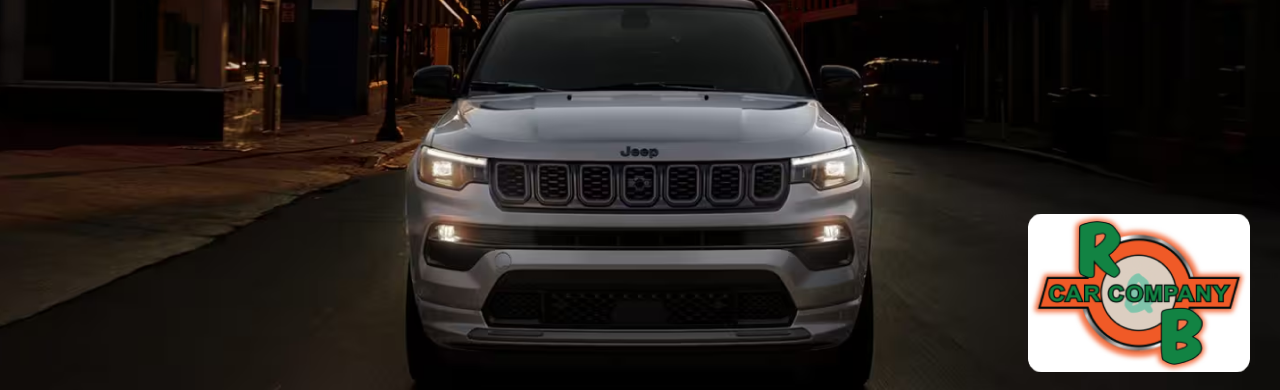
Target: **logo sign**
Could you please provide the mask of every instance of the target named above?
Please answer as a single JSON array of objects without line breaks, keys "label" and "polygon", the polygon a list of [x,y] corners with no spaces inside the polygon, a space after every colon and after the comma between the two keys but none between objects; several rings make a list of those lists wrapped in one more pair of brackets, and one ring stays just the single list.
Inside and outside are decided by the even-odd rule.
[{"label": "logo sign", "polygon": [[[1247,270],[1248,222],[1241,216],[1188,215],[1179,222],[1153,225],[1143,224],[1149,219],[1159,220],[1161,216],[1107,217],[1055,216],[1034,217],[1030,226],[1031,276],[1040,282],[1034,289],[1035,305],[1029,321],[1029,361],[1036,370],[1036,354],[1030,348],[1040,343],[1037,337],[1061,337],[1035,330],[1037,320],[1054,320],[1073,325],[1093,334],[1097,352],[1141,357],[1163,369],[1195,366],[1198,360],[1207,359],[1205,351],[1215,350],[1217,362],[1233,360],[1227,355],[1244,351],[1244,365],[1234,371],[1243,370],[1248,360],[1247,319],[1213,324],[1206,318],[1216,312],[1229,318],[1242,313],[1236,306],[1241,302],[1242,263]],[[1204,235],[1220,234],[1225,227],[1243,237],[1233,237],[1242,247],[1220,248],[1232,241],[1206,241]],[[1046,262],[1065,262],[1074,266],[1073,272],[1051,274],[1034,272]],[[1196,271],[1192,258],[1228,264],[1214,264],[1213,270],[1236,269],[1223,272]],[[1069,241],[1069,248],[1054,244],[1055,252],[1037,250],[1041,240]],[[1052,315],[1063,312],[1079,314],[1084,321]],[[1244,341],[1230,341],[1231,337],[1217,337],[1228,333],[1244,334]],[[1216,221],[1171,229],[1204,218]],[[1037,220],[1053,220],[1055,226],[1037,226]],[[1205,330],[1218,326],[1223,333],[1209,334]],[[1195,242],[1196,246],[1182,246],[1174,242]],[[1112,366],[1109,371],[1134,371]],[[1178,230],[1177,236],[1164,230]],[[1159,225],[1160,230],[1148,229]]]},{"label": "logo sign", "polygon": [[644,157],[653,158],[659,156],[659,150],[655,148],[634,148],[628,145],[626,148],[620,151],[620,155],[624,157]]}]

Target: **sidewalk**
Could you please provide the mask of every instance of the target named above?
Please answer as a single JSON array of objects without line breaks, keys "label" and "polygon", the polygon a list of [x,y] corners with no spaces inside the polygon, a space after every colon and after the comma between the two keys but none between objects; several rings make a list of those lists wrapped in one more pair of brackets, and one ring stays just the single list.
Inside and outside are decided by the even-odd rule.
[{"label": "sidewalk", "polygon": [[442,102],[415,104],[398,110],[398,122],[405,134],[405,143],[372,140],[383,120],[380,114],[334,122],[288,122],[275,134],[216,143],[178,146],[84,145],[47,150],[13,150],[0,152],[0,326],[20,320],[151,264],[199,248],[274,209],[311,192],[385,169],[382,165],[413,150],[424,133],[448,106]]}]

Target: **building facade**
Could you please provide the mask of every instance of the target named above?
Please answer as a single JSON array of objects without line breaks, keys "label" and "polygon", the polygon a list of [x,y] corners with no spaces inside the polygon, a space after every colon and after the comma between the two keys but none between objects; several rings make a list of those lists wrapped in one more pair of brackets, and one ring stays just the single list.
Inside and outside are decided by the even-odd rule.
[{"label": "building facade", "polygon": [[[97,133],[117,132],[152,137],[207,140],[234,139],[279,129],[281,118],[334,119],[382,112],[387,92],[387,59],[394,54],[401,80],[409,81],[414,70],[432,64],[462,64],[459,36],[476,35],[481,22],[458,0],[0,0],[0,117],[5,123],[52,122]],[[393,47],[388,30],[390,4],[399,4],[402,28],[398,47]],[[398,91],[401,102],[413,102],[409,82],[402,82]]]},{"label": "building facade", "polygon": [[0,43],[0,103],[0,115],[21,120],[57,120],[143,133],[217,140],[225,134],[278,129],[279,118],[276,46],[281,4],[276,0],[106,0],[88,1],[0,0]]},{"label": "building facade", "polygon": [[[1275,115],[1258,105],[1277,85],[1275,72],[1261,72],[1276,67],[1278,1],[1265,0],[988,0],[971,2],[965,10],[966,108],[969,118],[1052,131],[1063,128],[1069,116],[1088,119],[1063,132],[1085,132],[1096,152],[1089,155],[1098,163],[1127,175],[1159,183],[1180,183],[1190,176],[1215,183],[1207,187],[1229,191],[1257,192],[1267,185],[1257,178],[1264,177],[1276,167],[1276,159],[1267,157],[1280,134]],[[1076,90],[1081,111],[1064,111],[1054,95],[1066,89]]]}]

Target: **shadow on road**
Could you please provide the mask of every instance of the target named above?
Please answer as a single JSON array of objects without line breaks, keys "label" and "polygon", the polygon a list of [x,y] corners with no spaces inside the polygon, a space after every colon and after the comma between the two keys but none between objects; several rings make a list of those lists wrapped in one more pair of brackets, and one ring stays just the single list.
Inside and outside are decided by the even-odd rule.
[{"label": "shadow on road", "polygon": [[[691,354],[671,355],[631,354],[621,355],[594,354],[590,355],[526,355],[504,359],[487,360],[471,369],[452,371],[453,383],[427,382],[414,385],[413,389],[436,389],[473,388],[477,385],[570,388],[631,388],[662,389],[674,387],[750,387],[793,388],[806,383],[813,383],[815,376],[803,369],[804,364],[795,364],[799,356],[787,355],[747,355]],[[842,389],[862,389],[861,383],[833,386]]]}]

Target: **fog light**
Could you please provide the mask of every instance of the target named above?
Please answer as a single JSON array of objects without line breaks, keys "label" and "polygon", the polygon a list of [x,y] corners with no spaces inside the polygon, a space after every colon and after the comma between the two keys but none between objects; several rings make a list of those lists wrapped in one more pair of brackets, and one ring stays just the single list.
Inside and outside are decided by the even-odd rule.
[{"label": "fog light", "polygon": [[822,235],[818,237],[818,241],[823,242],[829,242],[838,240],[842,238],[843,234],[843,230],[842,226],[838,225],[827,225],[823,227]]},{"label": "fog light", "polygon": [[456,242],[460,240],[456,233],[455,227],[451,225],[438,225],[436,228],[436,235],[438,240],[448,242]]}]

